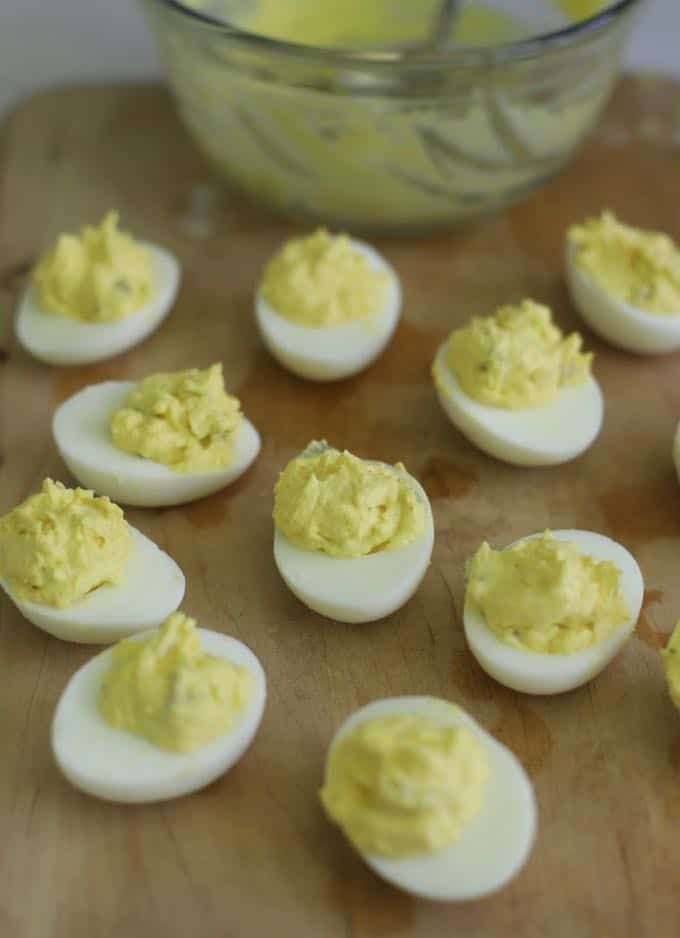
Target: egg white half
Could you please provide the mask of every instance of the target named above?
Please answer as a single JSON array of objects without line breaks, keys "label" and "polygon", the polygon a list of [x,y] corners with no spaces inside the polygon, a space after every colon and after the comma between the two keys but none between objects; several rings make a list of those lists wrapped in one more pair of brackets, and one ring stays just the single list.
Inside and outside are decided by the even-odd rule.
[{"label": "egg white half", "polygon": [[508,883],[525,864],[534,842],[537,824],[537,810],[533,787],[523,767],[511,751],[492,736],[461,708],[441,699],[423,696],[405,696],[374,701],[353,713],[340,727],[329,749],[326,764],[327,769],[333,746],[357,724],[378,716],[403,712],[419,714],[443,725],[460,725],[471,731],[484,746],[490,769],[479,812],[464,828],[460,836],[454,843],[437,851],[396,859],[361,853],[366,863],[385,880],[414,895],[431,900],[449,901],[477,899],[496,891]]},{"label": "egg white half", "polygon": [[154,287],[154,293],[148,303],[119,321],[107,323],[83,322],[45,312],[39,306],[36,292],[30,284],[20,300],[16,325],[16,335],[21,345],[34,357],[49,364],[60,365],[79,365],[96,362],[116,356],[139,343],[159,327],[171,308],[176,296],[180,279],[180,265],[173,255],[159,246],[143,242],[151,256]]},{"label": "egg white half", "polygon": [[66,401],[55,411],[52,424],[53,435],[61,457],[71,472],[81,484],[124,504],[145,507],[160,507],[181,504],[209,495],[232,483],[246,471],[258,455],[260,448],[260,437],[253,424],[243,417],[236,433],[231,464],[224,468],[200,472],[177,472],[163,464],[122,451],[115,446],[109,433],[109,418],[123,403],[136,382],[105,382],[82,389]]},{"label": "egg white half", "polygon": [[680,309],[674,314],[661,315],[650,313],[608,293],[589,275],[578,267],[575,261],[576,249],[568,243],[565,254],[566,280],[572,300],[583,318],[593,331],[616,347],[633,353],[650,355],[670,353],[680,348]]},{"label": "egg white half", "polygon": [[240,759],[250,744],[260,724],[266,701],[266,678],[260,662],[248,647],[233,637],[199,628],[202,650],[247,668],[253,676],[253,691],[245,710],[231,729],[197,750],[184,754],[163,749],[132,733],[111,727],[99,713],[97,703],[103,676],[110,666],[113,648],[100,653],[72,676],[58,703],[52,723],[51,740],[54,757],[64,776],[76,787],[87,793],[109,801],[132,803],[156,802],[181,796],[205,787],[222,775]]},{"label": "egg white half", "polygon": [[397,274],[378,252],[367,244],[352,239],[352,247],[366,257],[374,268],[387,274],[386,296],[382,308],[374,315],[358,320],[327,327],[311,327],[292,322],[277,313],[258,291],[255,301],[255,316],[263,342],[274,358],[287,369],[300,377],[317,381],[331,381],[349,377],[364,369],[377,358],[388,344],[397,326],[401,309],[401,289]]},{"label": "egg white half", "polygon": [[449,419],[466,437],[483,451],[499,460],[518,466],[542,466],[559,464],[574,459],[585,451],[594,441],[601,429],[604,409],[602,393],[598,382],[591,376],[580,386],[562,389],[554,402],[542,407],[512,410],[487,405],[473,399],[463,391],[453,371],[446,362],[445,345],[441,345],[436,356],[440,379],[437,385],[438,398]]},{"label": "egg white half", "polygon": [[[479,613],[466,605],[463,618],[466,639],[472,653],[482,668],[492,677],[509,688],[531,694],[549,695],[565,692],[587,683],[604,669],[623,647],[635,629],[642,602],[644,587],[641,571],[634,557],[620,544],[601,534],[578,530],[560,530],[551,532],[555,539],[573,542],[581,552],[602,561],[611,561],[620,571],[620,590],[630,613],[629,619],[599,644],[571,654],[554,654],[520,650],[501,641],[489,627]],[[538,533],[529,537],[539,537]]]},{"label": "egg white half", "polygon": [[434,523],[429,499],[419,483],[406,473],[402,473],[413,486],[424,507],[425,525],[423,533],[411,543],[394,549],[379,551],[359,557],[333,557],[322,552],[306,550],[295,545],[275,527],[274,542],[274,558],[278,570],[291,592],[310,609],[330,619],[348,623],[366,623],[386,617],[404,605],[416,591],[425,574],[430,562],[434,541]]},{"label": "egg white half", "polygon": [[157,627],[178,608],[184,596],[185,578],[175,561],[138,530],[129,524],[132,541],[132,549],[125,568],[123,581],[117,585],[108,584],[98,587],[81,600],[65,608],[59,608],[24,600],[13,595],[7,583],[0,579],[0,585],[24,617],[37,627],[59,639],[80,643],[102,644],[112,642],[135,633]]}]

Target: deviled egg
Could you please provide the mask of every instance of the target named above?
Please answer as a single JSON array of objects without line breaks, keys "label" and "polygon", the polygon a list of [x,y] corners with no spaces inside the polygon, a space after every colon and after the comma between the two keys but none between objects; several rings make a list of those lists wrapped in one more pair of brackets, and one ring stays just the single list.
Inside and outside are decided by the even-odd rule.
[{"label": "deviled egg", "polygon": [[206,368],[155,374],[139,382],[113,381],[86,387],[66,401],[55,412],[52,425],[55,442],[65,464],[81,483],[124,504],[146,507],[172,506],[206,496],[232,483],[248,469],[259,453],[260,437],[253,424],[242,415],[238,400],[225,391],[221,363]]},{"label": "deviled egg", "polygon": [[162,247],[146,242],[137,242],[130,236],[117,230],[118,214],[110,211],[97,227],[85,226],[79,235],[61,234],[52,249],[41,258],[33,272],[30,284],[20,299],[16,324],[17,337],[22,346],[37,359],[54,365],[75,365],[92,363],[115,356],[137,344],[158,328],[173,304],[180,280],[180,267],[175,257]]},{"label": "deviled egg", "polygon": [[669,694],[675,706],[680,710],[680,621],[678,621],[670,638],[665,648],[661,650],[662,660]]},{"label": "deviled egg", "polygon": [[393,466],[370,460],[362,460],[348,452],[331,448],[324,442],[313,442],[284,468],[275,487],[274,524],[274,559],[282,578],[293,594],[311,609],[331,619],[351,623],[365,623],[388,616],[407,602],[417,589],[429,565],[434,541],[434,527],[430,503],[422,487],[401,465]]},{"label": "deviled egg", "polygon": [[196,627],[195,620],[174,612],[158,631],[134,636],[96,656],[72,676],[59,701],[53,720],[51,737],[53,753],[60,770],[73,785],[87,793],[111,801],[133,803],[155,802],[181,796],[210,784],[232,767],[248,748],[260,724],[266,700],[266,680],[260,661],[242,642],[223,634]]},{"label": "deviled egg", "polygon": [[91,491],[67,488],[60,483],[46,478],[40,492],[31,496],[0,519],[0,585],[25,618],[42,630],[60,639],[82,643],[105,643],[157,626],[180,605],[184,594],[185,579],[177,564],[144,535],[125,521],[121,509],[106,497],[96,497]]},{"label": "deviled egg", "polygon": [[452,423],[481,450],[503,461],[520,466],[554,465],[574,459],[590,446],[600,431],[603,417],[603,401],[600,387],[590,372],[591,355],[581,352],[581,338],[576,333],[564,338],[560,330],[553,324],[550,309],[528,299],[517,306],[500,307],[491,318],[476,317],[463,329],[455,330],[437,352],[432,371],[440,403]]},{"label": "deviled egg", "polygon": [[318,381],[332,381],[356,374],[375,360],[387,345],[397,325],[401,308],[401,288],[395,271],[371,246],[343,235],[331,236],[323,229],[310,236],[290,241],[274,256],[265,269],[255,299],[255,316],[262,339],[269,352],[286,368],[300,377]]},{"label": "deviled egg", "polygon": [[468,646],[481,667],[492,677],[511,689],[532,694],[556,694],[581,686],[600,673],[623,647],[635,629],[645,588],[636,559],[621,545],[602,534],[579,530],[561,530],[525,537],[503,551],[494,551],[485,542],[468,563],[463,625]]},{"label": "deviled egg", "polygon": [[671,238],[662,233],[642,230],[619,222],[611,212],[604,212],[600,217],[588,219],[584,224],[572,226],[568,231],[565,256],[566,277],[572,300],[586,322],[596,333],[616,347],[639,354],[660,354],[672,352],[680,348],[680,251]]},{"label": "deviled egg", "polygon": [[536,802],[530,780],[516,757],[459,707],[440,699],[418,696],[376,700],[352,714],[337,731],[328,752],[321,800],[330,819],[339,825],[370,868],[387,881],[416,896],[443,901],[478,899],[502,888],[522,869],[532,848],[537,824]]}]

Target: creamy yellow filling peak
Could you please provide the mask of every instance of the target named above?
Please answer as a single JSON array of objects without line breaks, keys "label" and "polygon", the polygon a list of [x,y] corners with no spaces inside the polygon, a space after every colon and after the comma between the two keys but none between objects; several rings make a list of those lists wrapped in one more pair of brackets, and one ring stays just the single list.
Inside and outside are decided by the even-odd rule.
[{"label": "creamy yellow filling peak", "polygon": [[333,745],[320,798],[328,815],[338,825],[361,852],[396,857],[438,850],[455,841],[480,808],[489,771],[488,759],[482,743],[465,727],[442,725],[428,717],[414,713],[397,713],[370,719],[357,725]]},{"label": "creamy yellow filling peak", "polygon": [[132,389],[126,398],[123,407],[113,412],[109,423],[112,442],[121,450],[161,463],[178,472],[198,472],[227,467],[232,460],[235,437],[242,418],[239,400],[225,391],[221,363],[202,369],[191,369],[169,373],[157,373],[144,379]]},{"label": "creamy yellow filling peak", "polygon": [[313,442],[302,454],[291,461],[282,472],[275,486],[274,520],[277,528],[296,545],[308,550],[321,551],[335,557],[356,557],[409,544],[424,532],[425,507],[401,465],[393,466],[361,459],[347,452]]},{"label": "creamy yellow filling peak", "polygon": [[253,689],[253,677],[249,670],[226,659],[203,653],[195,620],[176,611],[153,633],[141,639],[125,639],[114,646],[110,667],[103,677],[98,700],[100,714],[113,727],[133,733],[160,747],[184,753],[193,751],[233,728],[250,700]]},{"label": "creamy yellow filling peak", "polygon": [[[590,373],[592,354],[581,352],[582,338],[577,332],[565,337],[553,323],[550,309],[531,300],[524,300],[518,305],[501,306],[491,317],[474,317],[467,326],[452,332],[446,344],[444,358],[462,389],[468,396],[485,404],[508,409],[524,409],[544,406],[555,400],[562,388],[584,384]],[[432,369],[435,383],[442,381],[439,371],[440,364],[436,362]]]},{"label": "creamy yellow filling peak", "polygon": [[505,643],[521,650],[557,654],[570,654],[600,643],[628,620],[629,611],[620,591],[620,571],[613,563],[596,559],[580,552],[575,543],[555,539],[547,530],[542,536],[524,540],[503,551],[493,550],[485,541],[467,564],[465,602],[479,613],[492,631]]},{"label": "creamy yellow filling peak", "polygon": [[87,322],[113,322],[124,318],[140,308],[149,301],[154,292],[152,264],[148,250],[129,235],[118,230],[118,212],[109,212],[97,227],[84,226],[78,235],[64,233],[59,236],[55,244],[39,261],[33,273],[33,281],[39,305],[46,312]]},{"label": "creamy yellow filling peak", "polygon": [[131,549],[131,536],[121,509],[106,497],[96,497],[90,490],[66,488],[62,483],[45,478],[40,492],[29,497],[0,519],[0,575],[13,595],[20,599],[61,608],[77,602],[101,585],[121,583]]},{"label": "creamy yellow filling peak", "polygon": [[310,327],[327,327],[368,317],[380,312],[385,299],[387,284],[387,274],[374,268],[364,256],[355,248],[347,235],[331,236],[325,229],[319,229],[313,235],[288,241],[265,267],[260,288],[261,295],[278,314],[291,321]]},{"label": "creamy yellow filling peak", "polygon": [[666,647],[661,653],[668,689],[672,700],[676,707],[680,708],[680,621],[678,621]]},{"label": "creamy yellow filling peak", "polygon": [[605,211],[598,217],[590,218],[580,225],[573,225],[568,232],[568,241],[574,252],[573,257],[576,266],[593,279],[606,292],[648,313],[659,315],[680,315],[680,249],[667,234],[644,230],[619,222],[612,212]]}]

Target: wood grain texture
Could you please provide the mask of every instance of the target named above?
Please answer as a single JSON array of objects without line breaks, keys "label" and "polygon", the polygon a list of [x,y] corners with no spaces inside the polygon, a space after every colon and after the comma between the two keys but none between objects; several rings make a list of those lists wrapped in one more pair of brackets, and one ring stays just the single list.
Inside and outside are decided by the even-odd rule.
[{"label": "wood grain texture", "polygon": [[[224,360],[227,383],[264,437],[261,457],[239,485],[186,508],[127,512],[128,518],[177,559],[188,579],[184,608],[206,626],[233,634],[251,645],[267,669],[270,697],[261,730],[245,759],[222,780],[194,796],[159,806],[129,807],[104,804],[81,794],[60,777],[49,754],[48,733],[54,705],[69,676],[94,650],[58,642],[32,627],[3,599],[0,633],[0,935],[15,938],[174,938],[185,936],[308,938],[473,938],[674,938],[680,931],[680,720],[665,692],[658,652],[680,611],[680,495],[670,458],[670,443],[680,412],[680,357],[644,360],[613,351],[587,333],[607,402],[604,430],[588,454],[564,468],[519,470],[482,456],[451,427],[436,403],[428,372],[434,349],[453,325],[525,295],[550,303],[564,329],[578,326],[561,274],[561,254],[566,224],[607,206],[639,225],[663,228],[680,239],[680,86],[651,79],[626,79],[587,147],[570,168],[521,206],[458,233],[377,243],[404,278],[405,319],[381,360],[359,377],[327,387],[306,384],[277,368],[258,342],[251,309],[254,282],[271,251],[299,229],[220,191],[178,124],[165,92],[155,87],[79,88],[42,94],[22,107],[3,128],[0,186],[1,512],[26,496],[46,474],[71,482],[50,438],[50,418],[56,403],[87,383]],[[404,896],[375,878],[325,820],[317,798],[325,750],[334,729],[350,711],[378,696],[426,692],[458,701],[515,751],[534,779],[540,810],[539,836],[530,861],[517,880],[495,897],[462,905],[429,904]],[[499,546],[544,526],[593,528],[623,541],[640,561],[648,592],[637,635],[607,671],[587,687],[556,698],[530,698],[503,689],[483,674],[467,651],[460,625],[464,561],[484,537]],[[272,562],[271,491],[280,467],[312,438],[322,436],[363,456],[405,461],[433,499],[437,536],[432,566],[414,600],[388,620],[362,628],[333,624],[307,611],[284,589]],[[120,208],[125,226],[172,249],[184,264],[184,280],[174,313],[157,334],[137,349],[99,367],[58,370],[35,363],[16,347],[11,326],[16,299],[32,261],[59,231],[95,218],[112,206]]]}]

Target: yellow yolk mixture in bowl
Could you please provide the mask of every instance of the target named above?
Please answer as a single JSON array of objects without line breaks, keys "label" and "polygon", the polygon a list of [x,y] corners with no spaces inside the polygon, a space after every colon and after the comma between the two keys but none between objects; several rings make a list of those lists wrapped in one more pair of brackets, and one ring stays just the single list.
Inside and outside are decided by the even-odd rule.
[{"label": "yellow yolk mixture in bowl", "polygon": [[463,4],[449,31],[431,41],[439,0],[319,2],[315,0],[144,0],[182,117],[197,144],[222,174],[239,189],[282,212],[348,228],[391,231],[424,230],[461,223],[524,197],[560,169],[595,123],[610,94],[638,0],[620,0],[614,3],[536,0],[529,7],[521,0],[476,0]]}]

